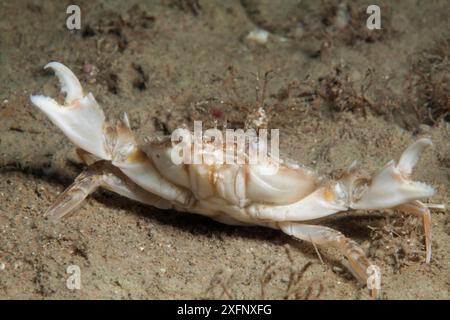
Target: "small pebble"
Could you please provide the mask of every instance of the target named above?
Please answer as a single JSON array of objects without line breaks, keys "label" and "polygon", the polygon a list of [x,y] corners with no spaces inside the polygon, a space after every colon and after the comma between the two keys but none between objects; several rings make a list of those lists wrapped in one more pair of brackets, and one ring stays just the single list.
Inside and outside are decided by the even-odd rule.
[{"label": "small pebble", "polygon": [[91,73],[93,69],[93,65],[89,63],[85,63],[83,67],[83,71],[88,74],[90,74]]},{"label": "small pebble", "polygon": [[261,29],[257,29],[252,31],[247,35],[247,40],[255,42],[259,44],[265,44],[268,40],[269,33],[266,31]]},{"label": "small pebble", "polygon": [[342,273],[344,270],[342,268],[335,266],[331,269],[335,272],[338,273]]}]

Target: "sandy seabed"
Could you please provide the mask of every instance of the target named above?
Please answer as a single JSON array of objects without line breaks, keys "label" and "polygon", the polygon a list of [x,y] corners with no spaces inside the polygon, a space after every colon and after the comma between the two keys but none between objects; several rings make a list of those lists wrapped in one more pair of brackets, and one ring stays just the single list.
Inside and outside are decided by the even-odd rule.
[{"label": "sandy seabed", "polygon": [[[0,2],[0,298],[139,299],[218,298],[367,299],[368,294],[342,265],[343,257],[333,248],[320,248],[323,265],[310,244],[296,241],[277,231],[254,227],[234,227],[220,224],[198,216],[147,207],[105,191],[96,192],[72,217],[54,225],[42,218],[42,213],[83,169],[70,142],[29,100],[30,93],[60,97],[56,78],[42,66],[54,59],[67,65],[76,73],[86,90],[92,92],[111,120],[126,110],[133,128],[140,137],[156,137],[164,135],[183,125],[192,126],[194,120],[201,120],[205,124],[239,128],[254,121],[260,107],[265,109],[267,126],[280,129],[281,155],[313,168],[325,175],[330,175],[359,159],[366,173],[373,173],[391,159],[396,159],[407,145],[419,137],[430,137],[435,145],[422,156],[413,178],[433,185],[438,191],[432,202],[448,204],[449,195],[450,133],[449,127],[450,93],[450,5],[448,1],[379,1],[383,29],[371,31],[365,27],[367,1],[227,1],[183,0],[133,1],[77,1],[82,13],[81,30],[69,31],[65,26],[67,1],[21,1]],[[437,210],[432,213],[433,261],[426,266],[421,224],[418,219],[395,212],[355,212],[326,220],[324,224],[339,230],[362,245],[372,262],[382,269],[383,297],[389,299],[448,299],[450,284],[450,220],[447,212]],[[81,290],[69,290],[66,285],[68,265],[78,265],[81,271]],[[268,30],[269,36],[265,44],[246,37],[255,29]]]}]

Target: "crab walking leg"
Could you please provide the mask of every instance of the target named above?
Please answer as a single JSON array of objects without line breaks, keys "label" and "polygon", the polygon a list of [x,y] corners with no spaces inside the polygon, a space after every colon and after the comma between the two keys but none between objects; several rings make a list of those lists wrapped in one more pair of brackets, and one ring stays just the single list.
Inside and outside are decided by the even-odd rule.
[{"label": "crab walking leg", "polygon": [[431,217],[430,210],[426,206],[426,205],[419,201],[414,201],[398,206],[394,208],[409,214],[414,214],[418,216],[422,219],[423,227],[425,236],[426,256],[426,263],[430,263],[432,255],[431,240]]},{"label": "crab walking leg", "polygon": [[95,191],[100,187],[104,188],[136,201],[156,207],[160,209],[167,209],[172,208],[171,203],[142,189],[131,181],[123,174],[106,161],[99,161],[90,166],[81,173],[75,180],[55,201],[52,206],[48,209],[44,215],[50,220],[55,221],[60,219],[72,212],[82,203],[87,196]]},{"label": "crab walking leg", "polygon": [[78,207],[79,207],[86,197],[97,189],[100,185],[100,181],[99,176],[88,171],[83,171],[68,188],[61,193],[54,202],[43,215],[52,221],[56,221],[62,218],[72,212]]},{"label": "crab walking leg", "polygon": [[82,149],[77,147],[75,150],[78,157],[85,165],[90,165],[98,161],[99,161],[99,159],[93,155],[86,151]]},{"label": "crab walking leg", "polygon": [[[370,271],[371,264],[367,258],[364,252],[356,242],[346,237],[340,232],[324,226],[303,224],[286,222],[281,222],[279,226],[283,232],[298,239],[311,242],[318,245],[327,245],[336,247],[341,253],[347,257],[348,261],[348,266],[353,275],[362,283],[367,285]],[[379,297],[380,293],[379,289],[375,287],[376,288],[369,288],[372,297]],[[380,275],[375,273],[375,282],[379,284],[380,282]]]}]

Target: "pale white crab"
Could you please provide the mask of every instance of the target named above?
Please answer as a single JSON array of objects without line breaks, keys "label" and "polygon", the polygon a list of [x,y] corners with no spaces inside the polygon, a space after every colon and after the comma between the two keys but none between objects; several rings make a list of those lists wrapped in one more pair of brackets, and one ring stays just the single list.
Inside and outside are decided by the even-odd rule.
[{"label": "pale white crab", "polygon": [[[94,162],[76,178],[75,182],[63,192],[46,212],[46,216],[53,220],[59,219],[75,209],[87,196],[99,187],[105,188],[131,199],[162,209],[174,209],[204,215],[221,222],[234,225],[257,225],[279,229],[293,237],[320,245],[335,246],[347,259],[349,269],[359,281],[366,284],[370,274],[370,263],[359,245],[339,232],[330,228],[313,224],[318,219],[351,209],[377,210],[394,208],[407,213],[416,214],[422,218],[425,237],[427,264],[431,259],[431,244],[430,213],[428,206],[417,200],[433,196],[436,190],[424,183],[411,181],[409,177],[423,150],[432,143],[429,139],[419,139],[405,150],[398,161],[390,161],[372,178],[361,177],[355,168],[351,168],[338,179],[323,181],[313,170],[300,166],[281,165],[276,174],[266,174],[264,165],[240,165],[174,164],[171,160],[172,143],[149,143],[145,145],[138,145],[132,132],[126,116],[116,123],[107,122],[102,110],[91,93],[84,94],[79,81],[69,68],[58,62],[51,62],[44,67],[54,69],[66,96],[63,106],[48,96],[31,96],[31,101],[50,118],[78,148],[79,155],[86,164],[94,157]],[[379,296],[380,288],[369,286],[372,296]]]}]

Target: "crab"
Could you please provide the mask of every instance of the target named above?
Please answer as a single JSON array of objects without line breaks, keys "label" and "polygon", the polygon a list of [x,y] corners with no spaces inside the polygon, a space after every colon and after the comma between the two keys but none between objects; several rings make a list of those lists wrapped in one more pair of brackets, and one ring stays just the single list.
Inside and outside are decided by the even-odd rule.
[{"label": "crab", "polygon": [[106,121],[105,116],[92,93],[84,94],[80,82],[71,70],[59,62],[50,62],[44,67],[54,69],[66,98],[63,105],[48,96],[31,95],[31,102],[49,117],[75,145],[78,154],[87,167],[64,192],[60,194],[44,215],[53,222],[59,220],[76,209],[86,197],[100,187],[147,205],[166,210],[170,209],[203,215],[228,225],[253,225],[277,229],[297,239],[309,242],[315,245],[336,247],[345,257],[345,263],[356,279],[367,286],[372,297],[380,297],[380,282],[380,274],[374,270],[363,250],[357,243],[336,230],[316,224],[321,219],[344,211],[359,210],[379,210],[394,209],[421,217],[425,236],[426,264],[431,262],[431,206],[419,201],[434,195],[436,189],[424,183],[411,180],[411,173],[421,154],[432,142],[426,138],[418,139],[403,152],[398,161],[390,161],[372,177],[364,177],[354,165],[337,178],[324,179],[312,169],[280,160],[278,170],[271,174],[267,174],[269,163],[219,164],[215,163],[185,164],[172,161],[173,142],[156,142],[138,143],[132,131],[126,113],[115,122]]}]

